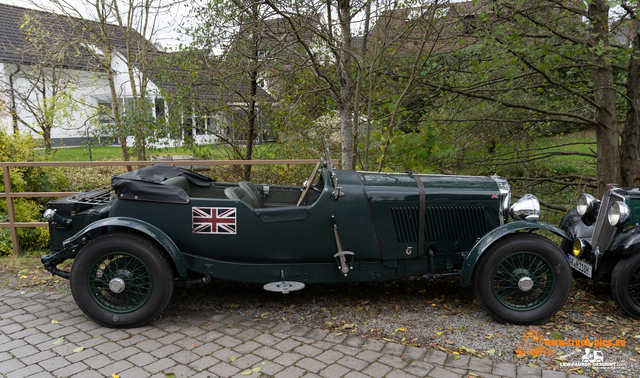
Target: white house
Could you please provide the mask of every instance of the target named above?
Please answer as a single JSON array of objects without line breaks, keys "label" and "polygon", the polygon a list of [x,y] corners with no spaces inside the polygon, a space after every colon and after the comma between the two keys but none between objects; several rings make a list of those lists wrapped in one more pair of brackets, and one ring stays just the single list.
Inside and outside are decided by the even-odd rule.
[{"label": "white house", "polygon": [[[93,40],[80,20],[64,19],[57,15],[9,5],[0,4],[0,125],[9,131],[30,132],[44,137],[49,132],[52,147],[79,145],[88,140],[117,144],[115,138],[111,137],[108,126],[114,122],[111,113],[113,93],[108,80],[108,70],[104,65],[103,52],[99,45],[87,42]],[[125,109],[133,97],[126,61],[126,41],[117,25],[108,25],[107,29],[114,48],[110,67],[119,104]],[[199,144],[215,142],[226,130],[225,121],[218,116],[212,115],[203,117],[183,113],[178,116],[184,125],[182,132]],[[174,83],[160,82],[152,72],[145,93],[154,119],[167,118],[168,107],[161,95],[162,91],[172,91]],[[146,48],[147,59],[156,58],[165,54],[137,34],[138,48]],[[168,135],[155,144],[162,146],[171,146],[184,137],[172,139]],[[134,71],[135,83],[139,82],[141,72],[138,65]],[[127,144],[131,146],[134,138],[128,137]],[[228,102],[237,102],[236,98]]]}]

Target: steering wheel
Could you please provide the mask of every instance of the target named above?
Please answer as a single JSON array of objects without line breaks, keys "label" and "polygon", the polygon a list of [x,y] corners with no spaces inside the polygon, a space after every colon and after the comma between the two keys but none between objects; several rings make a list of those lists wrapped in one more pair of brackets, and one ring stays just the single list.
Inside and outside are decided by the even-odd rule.
[{"label": "steering wheel", "polygon": [[307,182],[299,200],[298,201],[296,206],[300,206],[303,201],[307,195],[309,191],[313,185],[313,180],[318,172],[319,169],[322,161],[318,161],[311,175],[307,181]]}]

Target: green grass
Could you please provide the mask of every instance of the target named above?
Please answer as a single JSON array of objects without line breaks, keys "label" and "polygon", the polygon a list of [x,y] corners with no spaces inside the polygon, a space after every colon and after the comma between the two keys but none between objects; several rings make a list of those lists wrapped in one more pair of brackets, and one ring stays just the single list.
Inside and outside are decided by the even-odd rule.
[{"label": "green grass", "polygon": [[[53,149],[50,155],[50,161],[123,161],[121,147],[115,146],[93,146],[90,151],[88,147],[75,147],[59,148]],[[150,160],[151,156],[158,155],[162,156],[175,155],[205,156],[212,160],[225,160],[233,158],[233,151],[229,146],[217,145],[205,145],[192,148],[182,147],[158,148],[147,148],[146,153],[147,160]],[[265,144],[265,145],[254,146],[253,159],[275,159],[282,158],[286,148],[281,144]],[[131,159],[135,160],[136,152],[134,148],[129,148],[128,152]],[[289,158],[299,158],[299,156],[290,156]]]},{"label": "green grass", "polygon": [[[122,151],[120,147],[106,146],[93,146],[91,149],[83,147],[74,147],[53,149],[49,159],[52,161],[119,161],[123,160],[122,155]],[[150,149],[147,150],[147,156],[154,155],[188,155],[192,152],[182,147],[176,148]],[[130,156],[135,156],[135,150],[129,147],[129,151]]]}]

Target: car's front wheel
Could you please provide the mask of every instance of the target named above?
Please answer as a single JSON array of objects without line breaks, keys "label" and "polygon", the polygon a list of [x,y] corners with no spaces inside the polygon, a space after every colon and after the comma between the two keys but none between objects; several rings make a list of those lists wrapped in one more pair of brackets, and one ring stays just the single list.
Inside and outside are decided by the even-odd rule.
[{"label": "car's front wheel", "polygon": [[615,300],[622,309],[628,314],[636,319],[640,319],[640,254],[636,254],[622,258],[616,265],[613,271],[611,283],[612,294]]},{"label": "car's front wheel", "polygon": [[71,291],[77,304],[87,316],[99,324],[109,327],[137,327],[148,323],[161,313],[168,303],[172,294],[174,281],[173,271],[166,255],[152,242],[143,237],[128,233],[111,233],[100,237],[91,242],[82,249],[73,263],[70,278]]},{"label": "car's front wheel", "polygon": [[517,233],[497,242],[484,252],[475,268],[473,284],[475,297],[484,311],[498,321],[514,324],[539,324],[548,319],[561,309],[570,294],[572,282],[572,272],[567,260],[556,244],[541,236],[528,233]]}]

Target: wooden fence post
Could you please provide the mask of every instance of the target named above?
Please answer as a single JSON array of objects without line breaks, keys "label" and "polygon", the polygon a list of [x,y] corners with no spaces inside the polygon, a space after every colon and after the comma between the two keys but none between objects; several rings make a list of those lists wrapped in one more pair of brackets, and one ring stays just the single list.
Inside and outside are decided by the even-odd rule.
[{"label": "wooden fence post", "polygon": [[5,193],[7,204],[8,220],[11,236],[13,249],[13,253],[14,257],[20,256],[20,251],[18,237],[17,232],[17,228],[15,225],[15,215],[13,203],[12,190],[9,167],[7,166],[3,166],[3,176],[5,189]]}]

